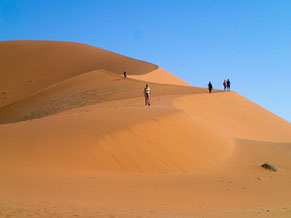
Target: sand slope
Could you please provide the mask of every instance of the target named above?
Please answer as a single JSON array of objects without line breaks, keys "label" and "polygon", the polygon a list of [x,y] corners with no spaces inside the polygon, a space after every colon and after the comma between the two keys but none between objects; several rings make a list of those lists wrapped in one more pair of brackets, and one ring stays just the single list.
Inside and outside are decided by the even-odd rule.
[{"label": "sand slope", "polygon": [[[4,96],[0,98],[1,106],[15,102],[40,90],[54,84],[77,75],[92,71],[101,69],[115,74],[122,75],[125,69],[129,75],[142,75],[158,69],[156,65],[130,58],[95,47],[78,43],[47,41],[5,41],[0,43],[0,55],[1,77],[0,86],[2,91],[7,91],[6,95],[7,99],[3,98]],[[159,72],[155,73],[155,75],[159,81]],[[175,80],[187,84],[178,78]],[[163,73],[163,80],[167,80]]]},{"label": "sand slope", "polygon": [[[291,213],[290,203],[291,155],[291,124],[234,92],[224,92],[218,91],[209,95],[206,89],[194,87],[155,65],[126,57],[90,46],[74,43],[35,41],[10,41],[0,43],[0,63],[2,80],[0,86],[7,93],[1,94],[0,121],[0,183],[0,216],[37,217],[203,217],[288,217]],[[152,92],[152,104],[149,108],[143,105],[143,86],[149,81]],[[267,161],[278,167],[279,172],[273,173],[260,168],[259,165]],[[123,79],[122,74],[125,67],[129,75],[128,79]]]}]

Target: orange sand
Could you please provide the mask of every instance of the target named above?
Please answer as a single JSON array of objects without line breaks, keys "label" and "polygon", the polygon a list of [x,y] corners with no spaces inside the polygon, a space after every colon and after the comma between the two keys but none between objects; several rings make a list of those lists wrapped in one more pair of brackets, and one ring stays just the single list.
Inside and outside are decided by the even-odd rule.
[{"label": "orange sand", "polygon": [[[1,71],[0,92],[0,217],[197,217],[291,217],[291,124],[236,93],[218,91],[209,95],[206,89],[194,87],[155,65],[123,56],[94,47],[75,43],[36,41],[9,41],[0,43],[0,67]],[[151,107],[144,106],[143,87],[147,81],[150,85],[152,93]],[[259,167],[267,161],[278,168],[279,172],[271,172]],[[122,74],[125,69],[130,77],[124,80]]]}]

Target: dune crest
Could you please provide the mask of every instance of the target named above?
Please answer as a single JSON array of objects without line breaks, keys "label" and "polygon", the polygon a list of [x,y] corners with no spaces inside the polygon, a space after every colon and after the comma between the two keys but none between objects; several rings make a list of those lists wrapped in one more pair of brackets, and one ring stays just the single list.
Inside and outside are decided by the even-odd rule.
[{"label": "dune crest", "polygon": [[170,84],[187,86],[191,86],[190,84],[182,80],[174,75],[163,69],[159,67],[156,69],[155,70],[145,74],[139,75],[131,75],[128,77],[135,79],[144,81],[149,82],[159,83],[164,84]]},{"label": "dune crest", "polygon": [[[156,65],[121,55],[99,48],[79,43],[52,41],[2,41],[0,44],[0,59],[1,77],[0,86],[3,91],[7,92],[5,96],[0,96],[0,107],[14,103],[52,85],[73,77],[79,75],[96,70],[102,70],[116,74],[121,76],[126,69],[128,75],[144,75],[160,68]],[[173,75],[167,76],[166,71],[163,71],[162,76],[163,83],[167,83],[168,79],[172,84]],[[153,82],[161,82],[160,78]],[[183,84],[180,79],[176,78],[176,80]]]}]

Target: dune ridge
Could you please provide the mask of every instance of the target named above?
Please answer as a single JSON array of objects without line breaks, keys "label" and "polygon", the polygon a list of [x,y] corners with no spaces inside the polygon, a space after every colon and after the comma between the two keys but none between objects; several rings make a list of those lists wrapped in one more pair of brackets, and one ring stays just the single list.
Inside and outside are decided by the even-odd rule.
[{"label": "dune ridge", "polygon": [[[0,65],[3,76],[0,82],[0,88],[8,93],[0,99],[1,104],[0,107],[13,103],[51,85],[65,80],[81,74],[96,70],[104,70],[115,74],[122,75],[125,69],[129,75],[140,75],[148,73],[158,69],[158,66],[149,63],[124,56],[102,49],[80,43],[51,41],[2,41],[0,44]],[[182,83],[180,79],[176,77],[176,80]],[[165,76],[162,79],[167,80]],[[159,78],[158,72],[156,77]],[[21,92],[15,91],[20,89]]]},{"label": "dune ridge", "polygon": [[[286,121],[236,93],[217,90],[209,95],[206,89],[192,86],[156,65],[140,61],[90,46],[77,43],[45,41],[8,41],[0,43],[0,64],[2,79],[0,85],[2,91],[0,111],[0,188],[0,216],[37,217],[178,217],[255,217],[259,215],[267,217],[290,216],[291,190],[289,182],[291,178],[291,124]],[[150,83],[152,94],[151,107],[144,106],[143,91],[145,83]],[[268,161],[278,167],[279,172],[275,174],[260,168],[261,163]],[[125,69],[128,73],[130,78],[124,79],[122,74]]]}]

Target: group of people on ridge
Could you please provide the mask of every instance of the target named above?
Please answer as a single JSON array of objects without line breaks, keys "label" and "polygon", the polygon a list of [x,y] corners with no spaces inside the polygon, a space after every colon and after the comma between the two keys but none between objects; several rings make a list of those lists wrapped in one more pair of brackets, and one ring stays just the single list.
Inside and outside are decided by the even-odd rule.
[{"label": "group of people on ridge", "polygon": [[[150,106],[150,89],[148,84],[147,83],[144,89],[145,104],[146,106]],[[229,79],[223,81],[224,91],[230,91],[230,85],[231,83]],[[213,87],[213,86],[211,82],[212,81],[209,81],[208,86],[209,93],[212,93]],[[124,78],[127,78],[127,73],[125,70],[123,74]]]},{"label": "group of people on ridge", "polygon": [[224,92],[226,90],[230,91],[230,84],[231,84],[229,79],[226,81],[225,79],[223,83],[224,88]]},{"label": "group of people on ridge", "polygon": [[[224,88],[224,91],[230,91],[230,85],[231,83],[229,79],[228,80],[224,80],[223,84]],[[211,82],[208,83],[208,88],[210,94],[212,92],[213,86]]]}]

